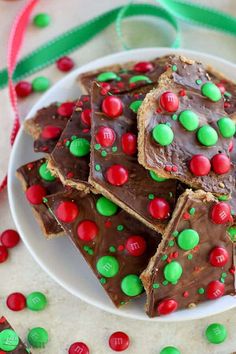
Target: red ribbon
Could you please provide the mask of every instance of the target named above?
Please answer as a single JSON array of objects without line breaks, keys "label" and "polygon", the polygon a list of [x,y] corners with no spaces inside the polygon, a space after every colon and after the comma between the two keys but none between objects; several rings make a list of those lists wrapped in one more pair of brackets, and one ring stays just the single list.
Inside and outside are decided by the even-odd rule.
[{"label": "red ribbon", "polygon": [[[7,63],[9,86],[8,85],[11,105],[14,112],[14,120],[10,138],[11,147],[14,142],[20,127],[20,123],[19,114],[17,103],[17,97],[14,84],[12,79],[15,68],[20,50],[23,43],[25,32],[27,28],[30,18],[32,11],[39,1],[40,0],[29,0],[20,12],[16,18],[12,27],[8,44],[7,55]],[[6,187],[7,183],[7,175],[0,184],[0,192]]]}]

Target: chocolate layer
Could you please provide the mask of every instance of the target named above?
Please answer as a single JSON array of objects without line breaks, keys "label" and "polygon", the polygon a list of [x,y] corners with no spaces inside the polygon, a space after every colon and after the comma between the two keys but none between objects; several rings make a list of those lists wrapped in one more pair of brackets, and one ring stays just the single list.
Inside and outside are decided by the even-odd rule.
[{"label": "chocolate layer", "polygon": [[[11,330],[12,332],[7,334],[9,335],[7,336],[6,336],[4,341],[1,340],[0,347],[0,352],[3,353],[22,354],[29,354],[31,353],[30,349],[26,347],[26,346],[21,340],[14,330],[10,324],[4,316],[0,317],[0,337],[3,330]],[[14,346],[14,343],[17,343],[18,341],[18,345]],[[1,344],[3,344],[3,347],[1,347]],[[15,346],[15,349],[13,349],[14,347]]]},{"label": "chocolate layer", "polygon": [[[83,256],[104,288],[110,298],[117,307],[129,301],[143,292],[143,288],[139,278],[140,274],[146,266],[150,258],[154,253],[161,239],[161,235],[149,229],[143,224],[124,211],[117,208],[115,205],[99,195],[87,194],[81,191],[71,190],[70,191],[56,194],[48,197],[47,205],[50,207],[52,212],[61,224],[66,233]],[[122,283],[126,293],[122,291]]]},{"label": "chocolate layer", "polygon": [[39,204],[30,204],[34,211],[35,217],[46,237],[47,238],[51,238],[62,235],[63,231],[61,227],[57,222],[46,206],[45,202],[48,195],[56,193],[62,191],[64,188],[59,179],[51,177],[53,180],[49,181],[42,178],[39,172],[41,166],[46,164],[47,160],[43,158],[26,164],[17,169],[17,173],[16,174],[22,185],[24,191],[27,193],[27,190],[31,187],[37,185],[41,186],[45,191],[45,199],[42,199]]},{"label": "chocolate layer", "polygon": [[[146,306],[147,314],[152,317],[170,313],[177,309],[188,308],[195,307],[198,303],[206,301],[210,299],[215,299],[227,294],[235,294],[235,288],[234,283],[235,279],[234,274],[235,270],[233,257],[234,253],[234,248],[227,232],[230,223],[223,212],[224,208],[218,214],[218,219],[213,212],[213,208],[218,202],[211,194],[200,191],[193,192],[188,189],[178,200],[175,211],[171,220],[163,236],[163,240],[158,249],[155,255],[151,260],[146,270],[142,273],[141,277],[147,294],[147,302]],[[187,239],[183,237],[183,231],[198,233],[199,238],[199,242],[196,241],[196,235],[188,234]],[[179,279],[176,278],[177,271],[181,266],[182,272]],[[189,246],[188,241],[194,242]],[[215,222],[221,220],[221,224]]]}]

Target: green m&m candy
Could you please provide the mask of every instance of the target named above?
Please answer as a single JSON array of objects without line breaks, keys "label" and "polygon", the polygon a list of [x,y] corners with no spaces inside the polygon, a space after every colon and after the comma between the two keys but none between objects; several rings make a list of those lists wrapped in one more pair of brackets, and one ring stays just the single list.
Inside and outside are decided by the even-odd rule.
[{"label": "green m&m candy", "polygon": [[233,120],[227,117],[223,117],[219,119],[217,123],[220,131],[221,135],[226,138],[230,138],[234,136],[235,132],[235,124]]},{"label": "green m&m candy", "polygon": [[43,28],[48,26],[50,24],[51,20],[51,18],[48,14],[44,13],[40,13],[36,15],[33,19],[33,24],[37,27]]},{"label": "green m&m candy", "polygon": [[172,346],[168,346],[164,348],[160,351],[160,354],[181,354],[181,353],[176,347]]},{"label": "green m&m candy", "polygon": [[166,178],[160,177],[157,175],[155,171],[151,171],[150,169],[149,173],[152,179],[157,182],[162,182],[167,180]]},{"label": "green m&m candy", "polygon": [[38,92],[42,92],[46,91],[49,87],[50,86],[50,82],[49,79],[43,76],[35,78],[32,82],[32,85],[33,91]]},{"label": "green m&m candy", "polygon": [[197,114],[190,110],[184,110],[186,111],[182,111],[179,116],[179,120],[182,125],[185,129],[189,131],[193,131],[197,129],[199,124],[199,119],[197,115]]},{"label": "green m&m candy", "polygon": [[223,342],[224,342],[227,337],[227,331],[225,326],[221,324],[217,323],[212,323],[214,324],[209,325],[206,330],[205,333],[207,339],[210,343],[215,344],[219,344]]},{"label": "green m&m candy", "polygon": [[202,95],[210,99],[211,101],[216,102],[220,100],[222,96],[221,97],[221,92],[219,88],[213,83],[212,82],[208,82],[204,84],[203,84],[201,88]]},{"label": "green m&m candy", "polygon": [[96,208],[99,213],[100,214],[104,216],[111,216],[115,214],[116,214],[117,210],[118,210],[118,206],[114,203],[108,199],[104,197],[100,197],[97,201],[96,204]]},{"label": "green m&m candy", "polygon": [[176,283],[180,278],[183,272],[182,267],[180,263],[176,261],[172,261],[172,262],[166,265],[164,269],[164,273],[165,279],[171,283]]},{"label": "green m&m candy", "polygon": [[48,343],[48,339],[49,339],[47,331],[43,328],[39,327],[35,327],[29,331],[28,336],[27,338],[30,345],[34,348],[44,348],[47,343]]},{"label": "green m&m candy", "polygon": [[191,250],[198,245],[199,241],[199,235],[196,230],[190,229],[186,229],[179,233],[177,241],[180,248],[186,251]]},{"label": "green m&m candy", "polygon": [[143,291],[143,287],[142,283],[140,279],[137,275],[133,274],[130,274],[128,275],[122,279],[121,286],[121,288],[124,294],[125,294],[128,296],[135,296],[140,295]]},{"label": "green m&m candy", "polygon": [[129,81],[129,83],[135,83],[139,81],[144,81],[148,83],[152,83],[152,82],[147,76],[143,75],[138,75],[131,77]]},{"label": "green m&m candy", "polygon": [[39,169],[39,174],[42,179],[49,182],[53,181],[57,178],[55,177],[54,177],[48,169],[47,166],[47,162],[46,162],[42,164]]},{"label": "green m&m candy", "polygon": [[102,256],[98,261],[96,265],[97,271],[103,276],[109,278],[113,277],[118,273],[119,269],[119,263],[115,257],[111,256]]},{"label": "green m&m candy", "polygon": [[87,139],[81,138],[76,138],[78,139],[73,140],[70,145],[69,149],[71,154],[77,157],[82,157],[87,155],[90,151],[90,144]]},{"label": "green m&m candy", "polygon": [[46,306],[47,305],[47,301],[46,297],[43,293],[39,292],[33,292],[27,296],[26,300],[27,308],[28,308],[33,311],[39,311],[43,310]]},{"label": "green m&m candy", "polygon": [[218,140],[218,136],[216,130],[210,126],[208,125],[204,125],[198,130],[197,135],[197,137],[200,143],[205,146],[212,146],[216,144]]},{"label": "green m&m candy", "polygon": [[19,343],[19,338],[15,331],[11,329],[6,329],[0,332],[0,349],[6,352],[10,352],[14,351],[17,347]]},{"label": "green m&m candy", "polygon": [[117,80],[119,81],[120,79],[118,75],[116,73],[112,72],[104,72],[100,74],[99,74],[96,79],[96,80],[100,82],[104,82],[113,80]]},{"label": "green m&m candy", "polygon": [[157,125],[153,128],[152,135],[155,141],[162,146],[167,146],[171,144],[174,138],[174,134],[172,130],[168,125],[161,123]]},{"label": "green m&m candy", "polygon": [[135,100],[137,101],[133,101],[130,105],[129,108],[135,113],[137,113],[139,108],[141,105],[143,101],[141,100]]}]

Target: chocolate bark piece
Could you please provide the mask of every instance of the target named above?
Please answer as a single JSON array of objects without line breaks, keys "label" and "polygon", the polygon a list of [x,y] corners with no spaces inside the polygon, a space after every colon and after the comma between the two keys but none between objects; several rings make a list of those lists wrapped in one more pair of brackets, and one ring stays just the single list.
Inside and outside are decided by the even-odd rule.
[{"label": "chocolate bark piece", "polygon": [[[221,118],[226,117],[224,109],[224,101],[218,88],[211,82],[207,82],[200,86],[204,96],[201,94],[200,89],[192,88],[190,83],[184,86],[173,81],[168,72],[160,78],[158,88],[151,91],[145,98],[138,112],[138,122],[139,134],[138,139],[139,161],[145,168],[153,170],[160,175],[167,178],[176,178],[189,185],[195,188],[201,188],[219,195],[231,193],[234,187],[235,182],[234,169],[232,163],[230,166],[230,155],[228,149],[232,136],[226,138],[223,133],[224,129],[220,128]],[[212,161],[213,156],[216,160],[224,158],[224,172],[220,175],[217,170]],[[212,89],[214,97],[210,98],[206,96]],[[226,118],[228,125],[229,118]]]},{"label": "chocolate bark piece", "polygon": [[1,317],[0,318],[0,352],[2,353],[23,354],[30,354],[31,352],[30,350],[21,340],[10,324],[4,316],[3,316]]},{"label": "chocolate bark piece", "polygon": [[[175,205],[177,182],[173,180],[167,180],[160,178],[155,174],[145,169],[138,163],[137,156],[136,142],[137,136],[137,112],[138,108],[145,96],[148,89],[144,88],[134,93],[113,96],[109,93],[103,93],[102,89],[98,84],[94,83],[92,93],[92,114],[90,172],[89,181],[96,190],[114,202],[148,226],[157,231],[162,232],[167,224],[171,211]],[[110,103],[110,99],[114,101],[114,105],[120,105],[120,111],[114,119],[111,112],[107,112],[111,108]]]},{"label": "chocolate bark piece", "polygon": [[90,132],[91,121],[90,96],[84,94],[77,102],[74,111],[49,158],[48,168],[54,175],[58,176],[64,185],[68,185],[80,190],[88,190],[89,184],[88,185],[89,165],[90,158],[89,151],[89,146],[91,137]]},{"label": "chocolate bark piece", "polygon": [[17,169],[16,175],[22,185],[23,190],[25,191],[26,197],[32,208],[35,216],[36,220],[40,226],[46,238],[49,239],[64,235],[63,231],[61,227],[53,216],[48,209],[45,203],[48,195],[62,191],[64,188],[59,179],[51,175],[47,168],[47,160],[43,158],[26,164]]},{"label": "chocolate bark piece", "polygon": [[146,309],[148,316],[153,317],[168,314],[178,309],[191,308],[204,301],[216,299],[224,295],[235,293],[234,245],[231,241],[227,232],[231,218],[229,205],[224,202],[218,202],[216,198],[210,193],[199,190],[195,192],[187,190],[179,199],[172,217],[163,235],[163,239],[157,250],[156,254],[152,257],[146,270],[142,273],[141,278],[147,294],[147,298]]},{"label": "chocolate bark piece", "polygon": [[170,57],[169,55],[161,57],[152,60],[143,62],[128,62],[121,64],[117,64],[106,67],[101,68],[97,70],[88,72],[81,74],[78,78],[81,88],[84,93],[89,93],[91,88],[92,82],[96,81],[98,83],[110,92],[113,93],[117,93],[128,92],[146,85],[149,85],[157,83],[159,77],[166,69],[166,64]]},{"label": "chocolate bark piece", "polygon": [[[49,106],[39,109],[34,117],[26,120],[24,123],[24,128],[27,133],[33,137],[34,141],[34,152],[42,152],[50,154],[53,150],[56,144],[72,113],[74,104],[73,102],[66,102],[62,104],[55,102],[49,105]],[[65,104],[67,105],[65,108]]]},{"label": "chocolate bark piece", "polygon": [[47,205],[58,220],[69,237],[75,246],[81,253],[104,288],[110,298],[117,307],[123,305],[143,292],[143,287],[139,277],[140,273],[144,270],[161,239],[161,235],[151,230],[123,210],[119,209],[116,205],[102,196],[72,189],[69,191],[59,193],[48,197]]}]

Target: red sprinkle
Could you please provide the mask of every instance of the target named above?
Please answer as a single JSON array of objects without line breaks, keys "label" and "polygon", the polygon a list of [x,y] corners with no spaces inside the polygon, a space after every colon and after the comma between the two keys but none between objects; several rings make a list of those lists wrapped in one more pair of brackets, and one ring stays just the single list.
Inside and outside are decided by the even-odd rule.
[{"label": "red sprinkle", "polygon": [[74,173],[72,172],[68,172],[66,176],[68,178],[73,178],[74,177]]},{"label": "red sprinkle", "polygon": [[6,261],[8,257],[8,251],[6,247],[2,245],[0,245],[0,263],[2,263]]},{"label": "red sprinkle", "polygon": [[14,230],[10,229],[6,230],[1,234],[1,242],[4,246],[8,248],[12,248],[16,246],[19,243],[20,239],[18,232]]},{"label": "red sprinkle", "polygon": [[124,133],[121,137],[121,143],[123,152],[128,155],[134,155],[137,151],[137,138],[135,134],[127,132],[128,133]]},{"label": "red sprinkle", "polygon": [[116,118],[122,114],[123,110],[123,106],[122,102],[119,97],[113,96],[108,96],[106,97],[105,97],[102,103],[102,110],[108,117],[112,118]]},{"label": "red sprinkle", "polygon": [[229,158],[224,154],[219,153],[219,154],[214,155],[212,159],[211,160],[212,167],[215,173],[219,174],[219,175],[228,173],[230,169],[231,165],[231,162]]},{"label": "red sprinkle", "polygon": [[165,299],[160,302],[157,307],[157,311],[159,315],[165,315],[169,314],[173,312],[178,308],[178,304],[175,300],[171,299]]},{"label": "red sprinkle", "polygon": [[84,109],[86,110],[82,111],[81,115],[81,119],[84,124],[90,127],[91,127],[91,109]]},{"label": "red sprinkle", "polygon": [[160,104],[163,109],[168,112],[174,112],[178,110],[179,105],[179,101],[178,97],[175,93],[168,91],[167,91],[163,93],[160,98]]},{"label": "red sprinkle", "polygon": [[34,163],[29,163],[28,162],[27,167],[29,171],[32,170],[33,166],[34,168]]},{"label": "red sprinkle", "polygon": [[140,256],[146,251],[147,245],[145,240],[143,237],[135,235],[136,236],[130,236],[127,241],[125,247],[129,254],[136,257],[136,256]]},{"label": "red sprinkle", "polygon": [[106,172],[106,178],[108,182],[112,185],[119,186],[121,186],[127,182],[129,176],[128,171],[124,166],[117,164],[116,164],[109,167]]},{"label": "red sprinkle", "polygon": [[233,266],[233,267],[229,269],[229,271],[231,274],[235,274],[236,268],[235,270],[235,266]]},{"label": "red sprinkle", "polygon": [[111,220],[110,222],[109,220],[104,223],[104,224],[106,228],[110,228],[112,225]]},{"label": "red sprinkle", "polygon": [[123,251],[125,249],[124,245],[119,245],[117,249],[119,250],[117,251]]},{"label": "red sprinkle", "polygon": [[154,219],[158,219],[161,220],[165,219],[169,216],[170,212],[170,206],[168,202],[163,198],[153,198],[155,199],[151,200],[148,206],[148,208],[149,212]]},{"label": "red sprinkle", "polygon": [[60,115],[64,117],[70,118],[73,112],[75,106],[75,102],[66,102],[62,103],[59,107],[58,106],[57,113]]},{"label": "red sprinkle", "polygon": [[226,101],[225,103],[224,101],[224,108],[228,108],[232,106],[231,105],[230,103]]},{"label": "red sprinkle", "polygon": [[123,332],[116,332],[112,334],[109,339],[109,344],[110,348],[114,351],[120,352],[126,350],[129,346],[130,342],[129,338],[127,334]]},{"label": "red sprinkle", "polygon": [[189,297],[189,292],[188,291],[184,291],[183,296],[185,298]]},{"label": "red sprinkle", "polygon": [[148,61],[142,61],[144,62],[139,62],[134,65],[133,70],[139,73],[145,73],[150,71],[154,69],[154,67],[152,63]]},{"label": "red sprinkle", "polygon": [[171,172],[172,170],[172,166],[168,165],[166,167],[165,165],[165,169],[167,172]]},{"label": "red sprinkle", "polygon": [[63,57],[62,57],[58,60],[57,60],[56,64],[58,69],[63,72],[67,72],[71,70],[74,66],[74,62],[70,57],[66,56],[65,56]]},{"label": "red sprinkle", "polygon": [[219,88],[222,95],[224,94],[226,90],[224,85],[221,83],[219,83],[215,85]]},{"label": "red sprinkle", "polygon": [[186,91],[183,89],[179,91],[179,95],[183,97],[186,96]]},{"label": "red sprinkle", "polygon": [[58,219],[63,222],[68,223],[72,222],[76,219],[79,214],[79,210],[77,205],[73,202],[69,201],[61,201],[57,208],[55,213]]},{"label": "red sprinkle", "polygon": [[80,239],[86,242],[89,242],[95,239],[95,238],[98,234],[99,230],[97,225],[95,222],[88,220],[84,220],[79,223],[77,230],[77,234],[79,238]]},{"label": "red sprinkle", "polygon": [[190,214],[186,212],[183,214],[183,218],[186,220],[189,220],[190,218]]},{"label": "red sprinkle", "polygon": [[157,107],[156,109],[156,113],[162,113],[162,111],[161,107]]},{"label": "red sprinkle", "polygon": [[173,251],[172,257],[176,259],[176,257],[177,259],[179,255],[177,251],[175,251],[174,253]]},{"label": "red sprinkle", "polygon": [[24,98],[28,96],[32,93],[32,87],[31,83],[30,83],[26,81],[21,81],[17,84],[16,84],[15,88],[16,92],[18,98]]},{"label": "red sprinkle", "polygon": [[70,347],[68,351],[68,354],[90,354],[89,349],[85,343],[81,342],[76,342],[74,343],[70,346]]},{"label": "red sprinkle", "polygon": [[44,139],[54,139],[59,138],[60,134],[61,136],[62,129],[59,127],[51,125],[46,125],[43,129],[41,133],[41,137]]},{"label": "red sprinkle", "polygon": [[173,172],[177,172],[178,171],[178,167],[176,166],[172,166],[172,170]]},{"label": "red sprinkle", "polygon": [[47,193],[45,189],[45,188],[38,184],[37,184],[30,186],[26,191],[26,197],[29,202],[34,205],[38,205],[42,203],[43,202],[43,198],[45,197]]},{"label": "red sprinkle", "polygon": [[16,293],[18,292],[14,293],[13,293],[8,296],[7,299],[6,303],[8,308],[13,311],[19,311],[23,310],[26,306],[26,300],[25,296],[21,293]]}]

